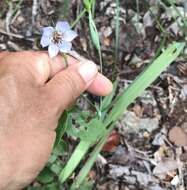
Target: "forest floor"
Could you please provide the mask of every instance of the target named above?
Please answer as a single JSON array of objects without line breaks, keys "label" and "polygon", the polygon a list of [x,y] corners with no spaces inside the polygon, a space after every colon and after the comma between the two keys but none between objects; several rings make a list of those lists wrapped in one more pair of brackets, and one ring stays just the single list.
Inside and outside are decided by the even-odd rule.
[{"label": "forest floor", "polygon": [[[164,72],[161,75],[128,109],[124,114],[122,119],[117,123],[115,128],[99,156],[93,168],[89,174],[89,178],[94,182],[93,189],[102,190],[180,190],[187,189],[187,48],[185,48],[183,54]],[[187,41],[187,28],[181,26],[184,18],[187,20],[187,2],[178,0],[174,7],[169,4],[167,0],[129,0],[120,2],[120,10],[119,55],[117,64],[114,56],[115,48],[115,13],[116,5],[114,0],[102,0],[96,2],[95,17],[95,21],[101,38],[104,74],[112,80],[117,77],[119,82],[119,94],[122,88],[126,88],[154,57],[159,48],[163,49],[173,41]],[[63,0],[18,0],[6,1],[0,0],[0,50],[20,51],[23,50],[40,50],[38,43],[41,35],[41,30],[43,26],[48,26],[59,20],[67,20],[72,23],[76,18],[82,6],[81,0],[72,0],[65,6]],[[79,36],[74,42],[73,46],[76,51],[100,65],[97,53],[92,44],[90,38],[87,17],[85,17],[74,27]],[[90,101],[97,101],[97,97],[88,94]],[[40,182],[35,182],[33,186],[42,186]]]}]

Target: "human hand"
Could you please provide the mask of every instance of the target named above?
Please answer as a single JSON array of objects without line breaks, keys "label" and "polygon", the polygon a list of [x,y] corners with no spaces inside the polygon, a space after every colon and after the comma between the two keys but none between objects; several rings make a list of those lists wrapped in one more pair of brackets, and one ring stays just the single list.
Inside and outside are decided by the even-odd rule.
[{"label": "human hand", "polygon": [[31,182],[39,173],[45,165],[52,150],[56,135],[55,130],[57,126],[59,117],[62,113],[83,91],[87,90],[94,94],[103,96],[109,94],[112,89],[112,85],[110,81],[102,75],[98,73],[97,69],[94,63],[90,62],[79,62],[71,57],[68,57],[69,67],[65,69],[64,59],[62,57],[58,56],[52,60],[48,58],[47,52],[25,52],[27,51],[14,53],[4,52],[0,53],[0,125],[0,190],[14,190],[23,188]]}]

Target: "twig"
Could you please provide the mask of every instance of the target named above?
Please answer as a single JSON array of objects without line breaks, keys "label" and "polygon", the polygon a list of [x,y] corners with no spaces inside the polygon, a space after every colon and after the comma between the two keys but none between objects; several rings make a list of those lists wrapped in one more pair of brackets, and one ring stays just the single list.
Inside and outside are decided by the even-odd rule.
[{"label": "twig", "polygon": [[176,149],[176,156],[178,165],[178,169],[180,182],[180,190],[185,190],[184,180],[184,176],[183,169],[184,166],[180,159],[180,155],[182,154],[182,148],[180,147]]},{"label": "twig", "polygon": [[38,5],[38,0],[33,0],[32,13],[32,27],[35,23],[36,15],[37,15]]},{"label": "twig", "polygon": [[21,11],[20,12],[20,7],[23,1],[24,0],[20,0],[16,3],[16,7],[15,5],[12,15],[13,17],[11,21],[11,24],[13,24],[15,20],[20,13]]},{"label": "twig", "polygon": [[19,39],[23,39],[29,41],[34,42],[34,39],[32,38],[25,38],[23,35],[11,33],[12,32],[7,33],[7,32],[0,28],[0,33],[4,35],[5,35]]},{"label": "twig", "polygon": [[19,46],[13,42],[12,41],[8,41],[7,44],[10,48],[16,51],[20,51],[21,50]]},{"label": "twig", "polygon": [[78,53],[79,52],[74,51],[70,51],[68,54],[73,57],[79,61],[84,61],[87,59],[85,58]]},{"label": "twig", "polygon": [[20,14],[21,12],[22,11],[18,10],[13,18],[12,17],[11,24],[13,24],[14,22]]},{"label": "twig", "polygon": [[13,12],[13,6],[11,2],[9,4],[9,9],[6,15],[5,23],[6,29],[7,32],[10,33],[10,25]]}]

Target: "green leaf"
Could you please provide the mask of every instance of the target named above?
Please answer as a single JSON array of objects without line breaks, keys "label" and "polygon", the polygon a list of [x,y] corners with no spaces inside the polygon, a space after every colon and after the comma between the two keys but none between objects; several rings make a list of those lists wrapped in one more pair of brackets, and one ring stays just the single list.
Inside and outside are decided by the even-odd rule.
[{"label": "green leaf", "polygon": [[96,26],[92,17],[92,14],[90,10],[89,13],[89,23],[90,33],[93,43],[97,49],[98,50],[100,50],[100,43],[99,36]]},{"label": "green leaf", "polygon": [[91,144],[95,142],[99,137],[103,135],[103,134],[106,130],[106,129],[102,124],[101,120],[99,120],[96,118],[94,119],[92,119],[84,128],[84,130],[80,131],[79,132],[79,136],[81,140],[87,142]]},{"label": "green leaf", "polygon": [[92,152],[91,153],[88,160],[81,170],[80,171],[74,182],[75,183],[73,183],[71,188],[74,189],[78,189],[80,186],[81,184],[81,187],[83,182],[90,170],[98,155],[106,141],[107,140],[110,133],[114,126],[114,124],[110,126],[110,127],[105,133],[100,141],[96,146]]},{"label": "green leaf", "polygon": [[106,111],[106,110],[111,104],[113,99],[116,92],[117,86],[117,82],[116,80],[113,84],[113,90],[111,94],[110,95],[105,97],[102,102],[102,107],[101,105],[102,109],[102,112]]},{"label": "green leaf", "polygon": [[83,130],[79,132],[79,134],[81,141],[74,151],[71,157],[64,168],[61,172],[59,178],[62,183],[69,177],[77,166],[88,150],[93,143],[102,136],[106,132],[106,128],[103,125],[101,121],[96,118],[92,120],[91,121],[91,122],[86,125],[88,126],[85,126],[86,130]]},{"label": "green leaf", "polygon": [[[93,190],[94,185],[94,181],[90,180],[86,178],[81,185],[81,190]],[[76,188],[72,186],[71,186],[70,190],[77,190],[77,188]]]},{"label": "green leaf", "polygon": [[69,160],[66,165],[60,173],[59,177],[59,181],[62,183],[64,183],[67,179],[72,173],[79,163],[88,150],[90,146],[90,143],[83,141],[81,141],[74,151],[70,159]]},{"label": "green leaf", "polygon": [[58,176],[60,174],[61,170],[62,166],[63,167],[61,163],[57,162],[53,164],[50,166],[51,171],[57,175]]},{"label": "green leaf", "polygon": [[37,178],[38,181],[44,184],[52,182],[54,178],[54,173],[47,167],[45,167],[40,173],[38,177]]},{"label": "green leaf", "polygon": [[90,0],[83,0],[83,2],[88,12],[89,12],[91,8],[91,4]]},{"label": "green leaf", "polygon": [[53,183],[51,184],[50,184],[46,186],[41,188],[40,190],[59,190],[60,188],[58,184],[57,183]]},{"label": "green leaf", "polygon": [[58,156],[62,156],[64,153],[65,152],[67,151],[67,143],[65,141],[61,140],[57,146],[55,147],[53,151],[53,155]]},{"label": "green leaf", "polygon": [[68,124],[68,127],[66,131],[67,135],[73,137],[78,137],[76,138],[80,137],[78,135],[79,129],[76,129],[72,124],[72,120],[71,113],[68,117],[68,122],[67,120]]},{"label": "green leaf", "polygon": [[56,139],[54,147],[56,147],[60,142],[62,138],[62,137],[64,134],[68,126],[67,117],[68,115],[66,111],[65,111],[59,121],[58,128],[57,126],[56,133]]}]

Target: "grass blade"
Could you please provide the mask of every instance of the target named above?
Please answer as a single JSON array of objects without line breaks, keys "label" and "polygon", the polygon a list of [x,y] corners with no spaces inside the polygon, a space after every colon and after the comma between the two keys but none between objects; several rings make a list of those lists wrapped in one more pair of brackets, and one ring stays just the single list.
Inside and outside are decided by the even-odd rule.
[{"label": "grass blade", "polygon": [[86,141],[81,141],[78,146],[77,146],[70,159],[63,170],[61,172],[59,176],[59,179],[61,183],[64,183],[66,180],[72,173],[82,159],[83,157],[86,153],[90,147],[90,144],[85,142]]},{"label": "grass blade", "polygon": [[79,173],[74,183],[72,184],[71,189],[72,190],[79,188],[80,186],[83,182],[89,172],[97,157],[103,146],[108,138],[109,135],[114,125],[111,125],[110,127],[100,141],[96,146],[90,155],[88,160],[84,166]]},{"label": "grass blade", "polygon": [[123,93],[118,99],[106,120],[105,123],[106,126],[110,124],[111,122],[115,121],[120,118],[120,117],[131,103],[139,96],[141,95],[141,94],[164,70],[176,59],[183,49],[185,45],[184,43],[179,43],[175,42],[166,49],[162,54],[139,75],[136,79]]}]

